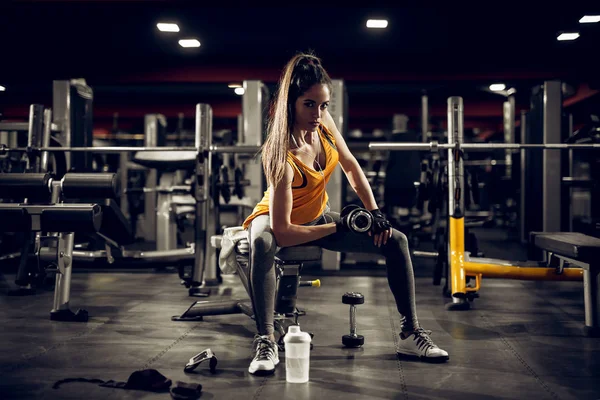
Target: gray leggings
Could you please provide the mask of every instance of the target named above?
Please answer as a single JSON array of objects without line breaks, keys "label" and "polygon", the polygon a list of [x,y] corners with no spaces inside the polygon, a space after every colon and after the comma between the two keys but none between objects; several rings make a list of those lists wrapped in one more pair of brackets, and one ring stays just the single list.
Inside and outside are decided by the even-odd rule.
[{"label": "gray leggings", "polygon": [[[374,240],[372,236],[350,233],[338,232],[305,244],[319,246],[330,251],[382,254],[386,259],[387,278],[390,289],[394,296],[398,310],[402,318],[402,331],[410,331],[419,328],[416,312],[415,299],[414,274],[406,236],[394,228],[391,240],[389,238],[387,244],[380,247],[374,246]],[[250,285],[257,328],[259,335],[269,335],[274,333],[274,307],[276,287],[276,276],[274,264],[274,258],[278,248],[270,226],[270,215],[261,215],[254,219],[249,228],[250,252]],[[306,225],[318,225],[326,222],[339,221],[339,213],[326,211],[323,217]]]}]

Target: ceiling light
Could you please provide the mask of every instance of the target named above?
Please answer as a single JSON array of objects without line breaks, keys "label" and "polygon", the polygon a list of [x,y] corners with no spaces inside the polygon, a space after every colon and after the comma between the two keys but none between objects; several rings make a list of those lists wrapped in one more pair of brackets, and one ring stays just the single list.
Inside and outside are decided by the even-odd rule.
[{"label": "ceiling light", "polygon": [[577,32],[564,32],[566,33],[561,33],[557,38],[558,41],[566,41],[578,39],[577,38],[581,35]]},{"label": "ceiling light", "polygon": [[183,39],[179,40],[180,47],[181,46],[185,48],[200,47],[201,44],[200,43],[197,39]]},{"label": "ceiling light", "polygon": [[245,89],[241,87],[238,87],[234,89],[234,92],[238,95],[243,95],[245,93]]},{"label": "ceiling light", "polygon": [[493,91],[501,91],[505,90],[506,87],[505,84],[500,83],[498,84],[491,84],[489,87],[490,90]]},{"label": "ceiling light", "polygon": [[157,23],[157,27],[160,31],[165,32],[179,32],[180,30],[177,24],[171,23]]},{"label": "ceiling light", "polygon": [[243,85],[239,84],[231,83],[233,84],[229,84],[228,87],[229,88],[241,88],[242,86]]},{"label": "ceiling light", "polygon": [[595,23],[600,22],[600,15],[585,15],[578,21],[581,23]]},{"label": "ceiling light", "polygon": [[7,89],[3,86],[0,86],[0,91],[4,91]]},{"label": "ceiling light", "polygon": [[382,20],[378,19],[369,19],[366,24],[367,28],[375,28],[382,29],[387,27],[388,25],[388,21],[383,19]]}]

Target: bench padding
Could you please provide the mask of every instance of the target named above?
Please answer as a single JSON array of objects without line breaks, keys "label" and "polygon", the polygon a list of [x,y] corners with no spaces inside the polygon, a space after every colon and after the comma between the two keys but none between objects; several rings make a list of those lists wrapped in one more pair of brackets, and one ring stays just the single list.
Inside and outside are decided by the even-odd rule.
[{"label": "bench padding", "polygon": [[600,254],[600,239],[595,237],[590,236],[575,232],[531,232],[530,237],[530,243],[541,249],[585,262],[596,262]]},{"label": "bench padding", "polygon": [[316,246],[306,246],[301,245],[297,246],[287,247],[282,248],[276,253],[275,257],[281,261],[285,263],[297,262],[320,261],[322,257],[322,251],[320,247]]},{"label": "bench padding", "polygon": [[197,153],[193,151],[165,151],[161,152],[157,151],[138,151],[134,157],[134,162],[150,168],[157,169],[163,171],[168,171],[195,168]]},{"label": "bench padding", "polygon": [[0,232],[30,232],[32,228],[32,222],[31,217],[28,212],[17,204],[0,204],[0,221],[3,221],[0,224],[1,229]]}]

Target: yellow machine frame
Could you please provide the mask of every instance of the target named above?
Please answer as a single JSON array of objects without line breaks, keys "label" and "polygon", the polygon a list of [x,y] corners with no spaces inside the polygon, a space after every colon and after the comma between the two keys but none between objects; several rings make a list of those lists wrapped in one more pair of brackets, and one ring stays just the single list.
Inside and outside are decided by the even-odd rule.
[{"label": "yellow machine frame", "polygon": [[[464,170],[462,153],[463,139],[463,103],[461,97],[449,97],[448,102],[448,150],[449,218],[448,227],[449,237],[448,253],[449,277],[448,288],[452,296],[454,305],[460,308],[460,304],[466,305],[464,300],[471,297],[472,293],[480,290],[483,276],[495,278],[529,280],[579,281],[583,281],[583,268],[564,268],[558,269],[541,265],[527,266],[519,266],[514,262],[500,259],[478,258],[472,258],[465,250],[464,197]],[[475,286],[467,286],[467,277],[475,277]]]}]

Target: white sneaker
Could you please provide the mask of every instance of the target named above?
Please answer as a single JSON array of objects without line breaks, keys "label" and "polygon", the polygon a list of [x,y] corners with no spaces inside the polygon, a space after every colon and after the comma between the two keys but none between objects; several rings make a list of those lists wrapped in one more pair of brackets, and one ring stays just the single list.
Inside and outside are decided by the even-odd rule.
[{"label": "white sneaker", "polygon": [[449,354],[435,345],[429,336],[432,331],[427,331],[421,328],[420,328],[405,336],[401,332],[397,352],[399,355],[416,357],[426,361],[443,362],[449,360]]},{"label": "white sneaker", "polygon": [[271,341],[267,335],[263,336],[256,335],[253,344],[253,352],[255,353],[254,358],[251,363],[248,370],[251,374],[264,375],[273,373],[279,361],[277,344],[273,341]]}]

